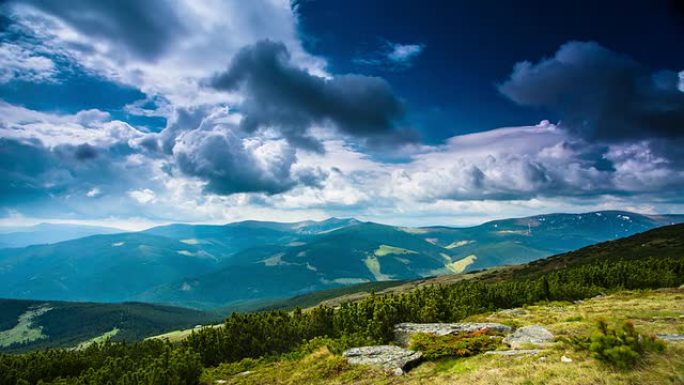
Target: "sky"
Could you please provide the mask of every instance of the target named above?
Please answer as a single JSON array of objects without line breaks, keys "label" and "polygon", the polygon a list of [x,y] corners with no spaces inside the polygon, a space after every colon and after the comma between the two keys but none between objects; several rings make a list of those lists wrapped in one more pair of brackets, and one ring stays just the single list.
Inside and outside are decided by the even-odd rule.
[{"label": "sky", "polygon": [[138,229],[162,223],[223,223],[247,219],[290,221],[343,216],[400,225],[471,225],[492,219],[556,212],[584,212],[616,208],[646,213],[684,213],[684,8],[679,1],[481,1],[239,0],[121,0],[11,0],[0,3],[0,225],[25,225],[41,222],[83,223]]}]

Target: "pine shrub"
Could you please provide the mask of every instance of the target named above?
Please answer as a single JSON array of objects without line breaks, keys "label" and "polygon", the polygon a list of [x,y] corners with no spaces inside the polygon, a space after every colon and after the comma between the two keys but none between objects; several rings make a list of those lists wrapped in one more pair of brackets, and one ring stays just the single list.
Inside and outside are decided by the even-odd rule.
[{"label": "pine shrub", "polygon": [[437,359],[447,357],[467,357],[479,354],[486,351],[494,350],[500,346],[502,336],[498,335],[487,329],[483,329],[478,331],[441,336],[420,333],[412,336],[409,348],[415,350],[421,351],[426,359]]}]

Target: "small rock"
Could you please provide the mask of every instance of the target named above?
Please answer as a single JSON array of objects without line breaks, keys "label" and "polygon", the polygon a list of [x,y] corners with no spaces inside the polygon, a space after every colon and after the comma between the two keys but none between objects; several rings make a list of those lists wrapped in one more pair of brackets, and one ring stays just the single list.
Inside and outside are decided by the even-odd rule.
[{"label": "small rock", "polygon": [[404,374],[404,370],[400,368],[395,368],[390,371],[391,374],[395,376],[403,376]]},{"label": "small rock", "polygon": [[532,349],[530,350],[511,350],[493,351],[489,351],[485,352],[485,355],[496,355],[505,356],[528,355],[535,355],[541,353],[541,350]]},{"label": "small rock", "polygon": [[518,329],[512,334],[504,338],[503,341],[514,349],[517,349],[526,344],[543,345],[551,341],[555,336],[545,328],[538,325],[533,325],[531,326],[523,327]]},{"label": "small rock", "polygon": [[247,370],[248,371],[244,371],[237,374],[239,376],[245,376],[251,374],[251,371]]},{"label": "small rock", "polygon": [[403,375],[403,370],[408,369],[419,362],[422,357],[422,353],[409,350],[397,346],[387,345],[380,345],[378,346],[368,346],[349,349],[343,352],[343,356],[347,358],[347,361],[351,364],[374,365],[398,373],[397,369],[401,370]]},{"label": "small rock", "polygon": [[561,358],[561,362],[566,363],[570,363],[574,361],[570,358],[564,355]]},{"label": "small rock", "polygon": [[527,314],[526,310],[521,309],[517,308],[515,309],[509,309],[498,311],[499,315],[506,316],[522,316]]},{"label": "small rock", "polygon": [[418,333],[433,334],[431,335],[442,336],[460,333],[466,333],[480,330],[487,329],[502,333],[508,333],[512,330],[509,326],[497,323],[409,323],[401,323],[394,326],[394,331],[395,339],[400,345],[405,346],[409,344],[411,336]]},{"label": "small rock", "polygon": [[224,384],[228,382],[225,380],[217,380],[216,379],[215,384]]},{"label": "small rock", "polygon": [[684,334],[656,334],[656,337],[668,342],[684,342]]},{"label": "small rock", "polygon": [[540,357],[539,360],[541,362],[546,362],[546,357]]}]

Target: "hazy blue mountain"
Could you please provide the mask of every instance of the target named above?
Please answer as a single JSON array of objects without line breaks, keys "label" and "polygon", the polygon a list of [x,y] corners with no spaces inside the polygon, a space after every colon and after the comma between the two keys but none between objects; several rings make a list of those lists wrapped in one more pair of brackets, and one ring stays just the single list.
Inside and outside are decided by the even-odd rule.
[{"label": "hazy blue mountain", "polygon": [[37,225],[24,227],[0,227],[0,248],[21,247],[40,244],[49,244],[100,234],[110,234],[123,232],[122,230],[108,227],[90,226],[67,224],[58,224],[42,223]]},{"label": "hazy blue mountain", "polygon": [[238,253],[223,264],[221,269],[202,276],[158,288],[139,298],[146,301],[185,304],[197,306],[214,306],[241,301],[289,296],[314,290],[371,281],[414,278],[445,273],[449,271],[445,266],[453,260],[448,256],[449,251],[433,244],[420,237],[391,226],[369,223],[354,222],[348,226],[323,233],[304,242],[281,246],[267,246],[248,249]]},{"label": "hazy blue mountain", "polygon": [[0,249],[0,297],[10,298],[90,301],[126,301],[155,286],[180,279],[187,276],[193,276],[212,271],[217,265],[217,261],[213,256],[198,248],[172,239],[141,233],[123,233],[107,235],[97,235],[50,245],[39,245],[18,249]]},{"label": "hazy blue mountain", "polygon": [[247,249],[237,253],[222,264],[222,268],[206,275],[161,286],[141,297],[145,301],[155,301],[209,307],[254,300],[296,295],[317,290],[358,283],[397,279],[410,279],[453,272],[467,271],[499,265],[523,263],[604,241],[623,237],[668,224],[684,222],[684,216],[649,216],[617,211],[607,211],[584,214],[554,214],[489,222],[482,225],[468,228],[431,227],[427,228],[404,228],[354,221],[344,227],[285,245],[272,245]]},{"label": "hazy blue mountain", "polygon": [[351,219],[336,219],[287,223],[249,221],[220,225],[172,225],[153,228],[144,232],[92,236],[55,244],[0,250],[0,297],[34,299],[52,299],[94,301],[124,301],[133,300],[184,305],[203,308],[240,305],[293,296],[311,291],[367,282],[412,279],[429,276],[467,271],[499,265],[523,263],[600,242],[627,236],[672,223],[684,222],[684,216],[650,216],[618,211],[607,211],[585,214],[554,214],[494,221],[468,228],[433,227],[417,228],[396,227]]},{"label": "hazy blue mountain", "polygon": [[507,219],[488,222],[478,226],[466,228],[432,227],[419,229],[425,238],[436,244],[449,249],[455,257],[475,256],[474,262],[467,268],[470,270],[504,264],[514,264],[527,262],[554,254],[572,250],[596,243],[628,236],[657,227],[684,222],[684,215],[644,215],[621,211],[603,211],[581,214],[555,214],[541,215],[523,218]]},{"label": "hazy blue mountain", "polygon": [[354,218],[347,219],[332,218],[322,221],[308,221],[288,223],[257,221],[245,221],[232,223],[224,225],[197,225],[175,224],[147,229],[145,233],[168,237],[189,244],[195,245],[210,253],[220,259],[225,259],[242,250],[267,245],[286,245],[290,243],[295,243],[304,238],[358,223]]}]

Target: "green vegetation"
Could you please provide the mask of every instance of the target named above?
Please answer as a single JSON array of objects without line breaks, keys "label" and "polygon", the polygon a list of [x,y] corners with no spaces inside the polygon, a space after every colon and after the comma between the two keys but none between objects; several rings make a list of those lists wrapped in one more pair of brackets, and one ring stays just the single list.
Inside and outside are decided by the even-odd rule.
[{"label": "green vegetation", "polygon": [[381,268],[379,260],[374,256],[369,256],[364,259],[364,262],[368,269],[371,273],[376,281],[384,281],[391,280],[392,277],[388,275],[381,272]]},{"label": "green vegetation", "polygon": [[423,287],[412,292],[397,295],[371,296],[359,302],[343,304],[339,309],[317,307],[307,312],[297,311],[291,314],[277,311],[260,313],[234,314],[226,320],[223,328],[203,329],[191,335],[186,341],[187,345],[201,354],[204,365],[213,366],[221,362],[234,361],[244,358],[286,352],[293,349],[303,340],[323,335],[333,338],[359,334],[370,340],[382,343],[391,341],[393,325],[402,322],[449,322],[458,321],[470,315],[509,307],[535,303],[544,300],[576,300],[593,296],[617,289],[642,289],[664,287],[676,287],[684,283],[684,259],[667,257],[628,261],[607,261],[550,272],[536,278],[514,279],[497,282],[465,281],[448,286]]},{"label": "green vegetation", "polygon": [[386,281],[370,282],[354,285],[318,291],[297,296],[281,301],[277,301],[264,307],[259,310],[293,310],[298,307],[301,308],[309,308],[328,300],[345,297],[345,299],[365,296],[373,292],[378,292],[383,290],[401,285],[408,281],[395,280],[393,281]]},{"label": "green vegetation", "polygon": [[94,344],[82,350],[50,350],[19,355],[0,355],[0,385],[33,384],[93,384],[131,385],[138,384],[156,384],[185,385],[198,384],[202,368],[197,354],[189,350],[173,346],[169,343],[158,341],[146,341],[131,345],[110,343]]},{"label": "green vegetation", "polygon": [[478,258],[474,255],[470,255],[466,257],[454,262],[448,263],[446,265],[447,268],[454,273],[461,273],[465,271],[468,267],[470,265]]},{"label": "green vegetation", "polygon": [[0,300],[0,324],[3,328],[0,332],[0,351],[18,352],[49,347],[73,348],[80,344],[105,335],[115,341],[133,341],[179,328],[188,328],[200,324],[220,321],[223,318],[217,315],[184,308],[137,303],[110,304],[46,301]]},{"label": "green vegetation", "polygon": [[[388,376],[383,370],[366,366],[349,365],[331,349],[319,348],[310,353],[297,349],[294,353],[275,357],[242,360],[205,369],[201,378],[201,384],[212,385],[216,383],[250,385],[274,384],[305,385],[311,384],[364,385],[390,384],[397,385],[488,385],[495,384],[518,385],[579,385],[590,384],[613,385],[671,385],[684,383],[684,345],[680,343],[668,344],[667,353],[647,353],[635,368],[627,371],[618,370],[597,360],[587,351],[579,351],[562,339],[536,355],[508,357],[480,354],[469,357],[449,357],[425,361],[401,377]],[[468,317],[468,321],[505,323],[519,325],[541,324],[559,336],[589,338],[596,328],[597,320],[609,316],[609,324],[620,325],[627,320],[634,323],[640,334],[657,332],[672,333],[683,333],[681,322],[676,315],[681,314],[684,291],[680,289],[624,291],[579,302],[544,302],[520,308],[525,313],[504,311],[483,313]],[[562,356],[572,358],[572,363],[562,362]],[[581,319],[567,323],[566,318]]]},{"label": "green vegetation", "polygon": [[114,337],[119,333],[120,329],[114,327],[113,329],[99,336],[95,337],[90,340],[80,343],[75,349],[84,349],[93,344],[101,343],[110,340]]},{"label": "green vegetation", "polygon": [[412,337],[409,348],[413,350],[421,351],[426,359],[433,360],[448,357],[467,357],[479,354],[486,351],[495,350],[499,347],[503,337],[486,329],[473,332],[442,336],[437,336],[429,334],[418,334]]},{"label": "green vegetation", "polygon": [[48,338],[43,332],[43,327],[34,325],[34,319],[39,316],[53,309],[44,305],[27,310],[26,312],[19,316],[17,325],[8,330],[0,331],[0,348],[5,348],[17,344],[26,344],[38,340]]},{"label": "green vegetation", "polygon": [[592,352],[592,357],[623,370],[631,369],[648,353],[662,353],[665,349],[665,344],[651,335],[643,335],[637,332],[633,323],[629,322],[624,322],[621,329],[616,330],[609,327],[606,321],[600,320],[598,323],[598,329],[590,338],[572,340],[576,347]]},{"label": "green vegetation", "polygon": [[[495,311],[506,308],[544,306],[550,309],[570,306],[568,302],[626,290],[643,290],[664,287],[678,287],[684,283],[684,260],[678,250],[683,241],[681,236],[684,226],[674,226],[639,237],[643,244],[653,241],[666,247],[640,248],[649,252],[640,258],[633,255],[625,259],[621,254],[609,250],[621,250],[633,240],[618,241],[601,247],[602,256],[596,258],[592,248],[568,257],[569,264],[561,258],[553,259],[553,265],[538,264],[500,271],[447,285],[422,287],[410,292],[383,295],[373,294],[363,300],[343,304],[338,308],[319,306],[306,311],[295,309],[292,313],[278,310],[243,314],[233,314],[225,320],[223,327],[199,329],[177,345],[152,339],[132,345],[106,343],[93,345],[82,351],[57,350],[14,356],[0,356],[0,371],[4,376],[2,383],[37,383],[40,378],[47,383],[73,384],[130,383],[165,384],[196,384],[201,380],[207,382],[223,379],[223,369],[230,373],[233,383],[385,383],[389,381],[377,371],[361,368],[351,368],[340,356],[330,354],[352,345],[389,342],[393,337],[393,325],[402,322],[447,322],[479,317],[499,317]],[[424,340],[424,347],[433,357],[464,356],[495,347],[472,335],[465,341]],[[464,377],[492,358],[479,355],[462,359],[468,361],[452,364],[433,363],[433,370],[457,371]],[[645,357],[660,370],[676,369],[672,373],[681,373],[684,366],[678,350],[673,357]],[[581,333],[590,315],[584,313],[581,319],[558,326],[553,330],[569,330]],[[533,367],[507,366],[499,361],[511,375],[520,377],[520,370],[525,369],[528,376]],[[536,383],[560,383],[557,378],[533,377]],[[531,314],[549,323],[555,319],[548,314]],[[674,384],[678,378],[658,371],[658,379],[671,379]],[[255,375],[234,372],[247,367],[254,368]],[[609,378],[602,372],[583,379]],[[568,369],[559,369],[567,379],[573,376]],[[550,352],[549,357],[559,360],[561,352]],[[422,368],[417,368],[414,378],[420,379]],[[562,320],[575,316],[562,311]],[[471,377],[473,383],[488,383]],[[501,378],[498,371],[490,380]],[[573,355],[573,359],[580,360],[581,356]],[[604,344],[609,349],[617,345]],[[515,326],[518,320],[509,320]],[[449,383],[447,376],[442,383]]]},{"label": "green vegetation", "polygon": [[382,244],[379,248],[374,251],[374,256],[380,257],[392,254],[419,254],[412,250],[405,249],[403,248],[386,245]]}]

